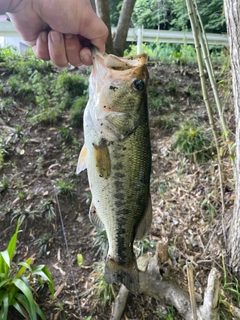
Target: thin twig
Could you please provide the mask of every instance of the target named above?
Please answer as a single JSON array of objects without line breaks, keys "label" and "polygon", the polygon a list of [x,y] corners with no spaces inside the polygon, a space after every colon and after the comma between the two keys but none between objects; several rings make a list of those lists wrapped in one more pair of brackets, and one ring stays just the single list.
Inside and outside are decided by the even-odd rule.
[{"label": "thin twig", "polygon": [[[225,210],[224,194],[223,185],[223,170],[222,165],[221,156],[216,130],[213,118],[212,110],[211,108],[207,91],[206,81],[204,72],[202,55],[201,50],[201,45],[199,39],[199,24],[197,20],[196,15],[192,1],[193,0],[186,0],[189,18],[191,23],[192,30],[194,38],[195,47],[199,69],[201,86],[203,95],[203,99],[207,110],[209,121],[212,131],[214,139],[217,152],[218,163],[219,171],[218,169],[219,177],[220,193],[221,197],[222,211],[222,217],[224,216]],[[226,237],[224,231],[224,240],[226,245]]]}]

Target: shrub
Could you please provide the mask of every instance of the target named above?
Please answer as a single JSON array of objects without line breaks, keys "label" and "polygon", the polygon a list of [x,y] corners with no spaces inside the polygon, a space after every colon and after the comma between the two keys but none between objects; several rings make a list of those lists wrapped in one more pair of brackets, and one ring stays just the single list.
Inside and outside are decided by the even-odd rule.
[{"label": "shrub", "polygon": [[173,147],[178,149],[178,151],[186,156],[190,161],[195,162],[202,162],[207,159],[212,157],[213,153],[212,140],[210,132],[208,131],[202,126],[197,127],[194,123],[190,122],[186,122],[182,127],[182,128],[175,133],[175,140],[173,144]]},{"label": "shrub", "polygon": [[36,320],[39,315],[41,319],[45,320],[45,317],[35,300],[31,285],[29,281],[34,278],[39,277],[43,279],[47,282],[52,296],[54,295],[54,288],[51,275],[48,269],[45,265],[41,265],[31,268],[34,260],[32,256],[23,262],[19,262],[16,266],[13,262],[16,246],[18,233],[20,225],[20,221],[19,220],[15,232],[13,235],[5,251],[0,252],[0,320],[8,320],[9,307],[13,307],[23,316],[29,318],[32,320]]}]

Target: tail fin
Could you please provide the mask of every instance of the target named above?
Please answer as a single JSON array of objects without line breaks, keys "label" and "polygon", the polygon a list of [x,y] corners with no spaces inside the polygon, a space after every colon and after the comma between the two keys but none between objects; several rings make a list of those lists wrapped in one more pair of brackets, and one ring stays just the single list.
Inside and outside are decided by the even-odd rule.
[{"label": "tail fin", "polygon": [[105,272],[104,276],[106,281],[109,283],[121,283],[130,291],[135,294],[139,294],[139,277],[137,265],[136,261],[133,260],[133,261],[129,263],[122,266],[118,264],[113,260],[107,259],[107,261],[105,267]]}]

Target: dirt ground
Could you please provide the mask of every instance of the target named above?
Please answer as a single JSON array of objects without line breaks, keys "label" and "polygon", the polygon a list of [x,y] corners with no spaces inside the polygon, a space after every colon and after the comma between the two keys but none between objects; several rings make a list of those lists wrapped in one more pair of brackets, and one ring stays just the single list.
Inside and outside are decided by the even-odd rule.
[{"label": "dirt ground", "polygon": [[[64,126],[71,130],[79,142],[79,151],[84,138],[82,130],[69,127],[67,110],[60,123],[55,125],[31,124],[26,120],[26,102],[16,100],[15,107],[6,114],[0,112],[1,128],[4,132],[4,139],[11,139],[12,147],[5,156],[5,163],[0,172],[0,232],[1,236],[0,251],[4,250],[16,227],[18,216],[23,220],[19,236],[15,262],[22,261],[31,255],[35,256],[35,265],[45,264],[51,272],[57,294],[52,302],[47,286],[37,293],[37,301],[48,320],[77,319],[110,320],[113,302],[109,301],[105,306],[98,302],[91,291],[83,296],[81,295],[93,286],[96,280],[96,272],[94,263],[103,260],[102,254],[94,244],[96,233],[88,218],[89,194],[86,172],[76,175],[75,171],[78,153],[74,148],[71,155],[66,155],[59,134],[58,126]],[[150,121],[152,152],[152,161],[151,189],[153,208],[153,217],[152,226],[146,241],[148,245],[147,250],[154,252],[154,245],[164,234],[168,239],[171,265],[179,276],[178,280],[183,288],[187,289],[187,279],[184,267],[187,259],[191,259],[194,265],[195,289],[202,296],[206,287],[207,277],[212,267],[216,267],[223,274],[224,241],[234,201],[232,169],[227,156],[227,146],[220,140],[225,168],[224,186],[225,214],[223,218],[219,186],[217,159],[214,153],[210,159],[200,164],[192,162],[173,148],[174,134],[185,120],[194,120],[206,130],[210,130],[206,110],[202,99],[198,73],[196,66],[186,66],[157,64],[149,66],[150,78]],[[153,298],[141,295],[136,297],[130,293],[122,319],[150,320],[165,319],[181,319],[171,307],[160,303]],[[66,179],[75,184],[71,194],[58,193],[56,187],[59,181]],[[233,107],[230,98],[224,105],[230,130],[234,131]],[[13,129],[18,125],[22,125],[21,133],[26,139],[24,143],[20,136],[16,136]],[[8,320],[18,320],[23,319],[12,310]],[[9,178],[8,188],[4,189],[1,182],[5,178]],[[77,260],[79,253],[84,258],[83,264],[79,266]],[[36,211],[44,202],[47,210]],[[76,296],[74,281],[78,291],[79,305]],[[214,118],[218,119],[216,108],[214,108]],[[64,235],[66,235],[68,250],[66,250]],[[63,220],[64,231],[61,222],[61,215]],[[68,151],[71,146],[69,142]]]}]

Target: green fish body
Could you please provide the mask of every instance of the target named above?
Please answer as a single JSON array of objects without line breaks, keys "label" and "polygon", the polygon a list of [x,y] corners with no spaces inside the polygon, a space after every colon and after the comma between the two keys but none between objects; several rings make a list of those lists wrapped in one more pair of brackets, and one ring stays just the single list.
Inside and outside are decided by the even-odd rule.
[{"label": "green fish body", "polygon": [[135,239],[141,239],[150,227],[152,214],[150,191],[151,149],[149,133],[147,99],[147,88],[148,72],[146,66],[146,55],[140,55],[135,57],[121,58],[111,55],[102,55],[94,48],[93,55],[93,70],[90,78],[89,91],[89,101],[84,113],[84,136],[85,144],[80,154],[77,173],[87,168],[89,182],[92,195],[92,202],[89,212],[90,221],[100,230],[106,230],[109,246],[105,270],[105,278],[107,282],[112,283],[122,282],[131,292],[138,293],[139,289],[138,271],[135,256],[133,250],[133,243]]}]

